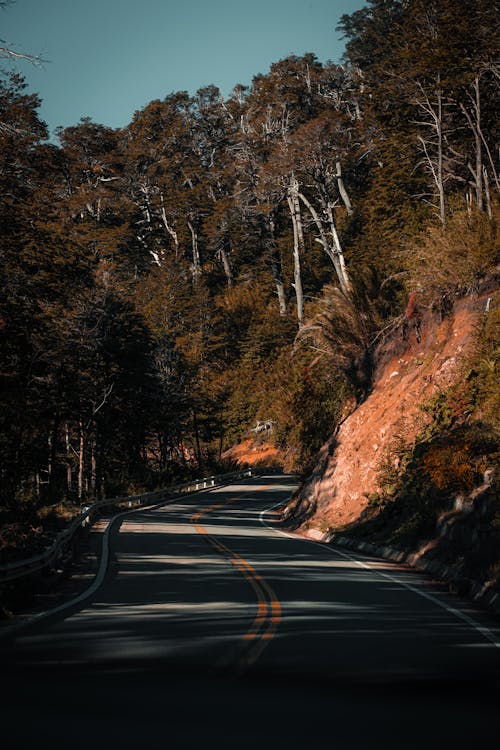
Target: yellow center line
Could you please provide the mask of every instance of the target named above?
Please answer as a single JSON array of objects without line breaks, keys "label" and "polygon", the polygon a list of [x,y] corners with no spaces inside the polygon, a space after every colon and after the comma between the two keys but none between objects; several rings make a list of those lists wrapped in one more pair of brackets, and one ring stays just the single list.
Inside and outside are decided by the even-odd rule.
[{"label": "yellow center line", "polygon": [[[232,550],[219,540],[213,537],[202,524],[198,523],[202,516],[214,510],[222,508],[223,504],[217,504],[205,508],[195,513],[190,517],[190,521],[197,533],[205,537],[208,542],[222,554],[228,558],[232,565],[238,569],[252,587],[257,597],[257,613],[249,629],[242,637],[244,641],[252,641],[258,638],[262,641],[268,641],[273,638],[281,618],[281,605],[274,591],[264,578],[240,555]],[[272,488],[273,484],[257,487],[255,491],[261,491]],[[258,657],[264,648],[263,643],[254,659]],[[270,615],[267,626],[264,631],[265,623],[270,610]],[[241,496],[230,500],[230,502],[241,500]]]},{"label": "yellow center line", "polygon": [[256,638],[258,633],[266,619],[268,611],[268,605],[262,587],[257,583],[255,571],[245,560],[237,555],[224,544],[209,534],[205,527],[197,522],[202,515],[214,508],[207,508],[191,516],[190,520],[196,531],[201,535],[205,537],[208,542],[224,556],[228,558],[232,565],[237,568],[250,584],[256,594],[258,602],[257,609],[257,613],[249,629],[242,638],[245,640],[252,640]]}]

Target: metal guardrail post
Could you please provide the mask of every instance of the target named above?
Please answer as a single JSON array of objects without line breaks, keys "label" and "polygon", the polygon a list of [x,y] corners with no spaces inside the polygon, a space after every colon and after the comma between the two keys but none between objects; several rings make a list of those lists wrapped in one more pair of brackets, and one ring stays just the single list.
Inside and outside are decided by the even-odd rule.
[{"label": "metal guardrail post", "polygon": [[78,530],[91,525],[99,511],[116,506],[126,504],[130,509],[135,505],[139,507],[146,504],[152,504],[168,497],[199,490],[201,484],[205,490],[208,486],[213,487],[248,476],[252,476],[252,469],[228,473],[181,484],[144,494],[106,499],[85,507],[66,529],[58,535],[50,547],[43,552],[21,561],[0,565],[0,584],[21,578],[43,570],[55,564],[63,559],[65,552]]}]

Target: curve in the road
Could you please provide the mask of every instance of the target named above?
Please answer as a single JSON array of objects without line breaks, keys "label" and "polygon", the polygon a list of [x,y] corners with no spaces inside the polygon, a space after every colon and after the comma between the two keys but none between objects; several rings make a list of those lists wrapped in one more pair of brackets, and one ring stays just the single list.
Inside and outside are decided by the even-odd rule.
[{"label": "curve in the road", "polygon": [[286,532],[271,525],[265,520],[266,515],[272,511],[283,505],[282,501],[264,510],[259,515],[260,521],[263,525],[278,534],[286,537],[300,539],[305,542],[323,547],[333,554],[336,554],[355,563],[356,565],[376,573],[378,575],[426,599],[436,605],[442,608],[471,627],[476,630],[488,641],[496,647],[500,649],[500,641],[490,629],[482,625],[465,613],[454,607],[448,603],[419,588],[401,580],[390,574],[382,571],[366,562],[361,561],[344,551],[339,550],[337,546],[333,549],[330,545],[314,540],[308,539],[297,534]]},{"label": "curve in the road", "polygon": [[[275,592],[269,584],[255,569],[247,560],[209,533],[205,527],[200,523],[200,519],[211,512],[223,508],[223,504],[218,503],[204,508],[191,515],[190,521],[196,531],[215,549],[235,567],[248,582],[255,592],[257,599],[257,611],[254,619],[249,629],[242,635],[242,640],[248,643],[249,647],[245,654],[239,660],[240,666],[248,666],[256,661],[269,642],[273,638],[281,619],[281,604]],[[255,492],[264,491],[273,485],[266,485],[255,489]],[[241,499],[240,497],[233,498],[228,502],[235,502]]]},{"label": "curve in the road", "polygon": [[[199,495],[162,511],[163,502],[151,508],[117,513],[104,533],[99,572],[90,587],[77,597],[27,622],[25,626],[53,616],[55,629],[49,619],[43,620],[43,628],[17,643],[11,664],[55,664],[130,665],[159,669],[166,665],[224,674],[248,671],[254,676],[273,674],[302,674],[324,679],[448,679],[452,676],[490,679],[496,668],[499,643],[492,623],[448,596],[405,568],[362,555],[354,555],[282,530],[270,517],[291,485],[275,479],[273,485],[248,482],[225,489],[219,496]],[[201,548],[208,543],[213,548],[209,556]],[[137,513],[146,514],[136,524]],[[263,490],[271,490],[273,502]]]},{"label": "curve in the road", "polygon": [[70,610],[91,597],[99,590],[105,578],[109,563],[109,544],[110,534],[115,523],[125,517],[135,514],[143,513],[146,510],[153,510],[176,502],[177,497],[154,505],[150,507],[143,507],[132,510],[121,512],[110,519],[103,535],[100,560],[98,569],[94,579],[88,588],[76,596],[51,609],[38,613],[21,622],[14,623],[13,625],[2,630],[0,634],[0,638],[6,638],[11,636],[46,619],[54,617],[67,610]]}]

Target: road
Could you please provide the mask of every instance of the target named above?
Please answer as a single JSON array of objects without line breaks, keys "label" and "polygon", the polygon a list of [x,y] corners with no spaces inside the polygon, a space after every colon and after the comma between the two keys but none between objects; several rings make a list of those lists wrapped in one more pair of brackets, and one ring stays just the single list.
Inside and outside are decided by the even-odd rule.
[{"label": "road", "polygon": [[401,566],[296,537],[280,528],[272,507],[289,497],[295,486],[293,478],[273,474],[175,500],[159,507],[121,515],[112,523],[105,538],[102,565],[89,596],[71,602],[3,640],[2,660],[12,688],[4,702],[3,728],[15,747],[31,747],[34,742],[79,747],[109,745],[157,747],[193,747],[214,742],[221,747],[252,747],[283,742],[292,747],[314,740],[335,740],[349,746],[412,747],[486,740],[494,737],[500,661],[499,640],[495,622],[420,574]]}]

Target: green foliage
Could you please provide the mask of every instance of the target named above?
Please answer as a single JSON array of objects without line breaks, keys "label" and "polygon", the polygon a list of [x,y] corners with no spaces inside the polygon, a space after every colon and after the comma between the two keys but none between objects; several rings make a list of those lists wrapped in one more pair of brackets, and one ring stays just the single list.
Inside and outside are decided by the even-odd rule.
[{"label": "green foliage", "polygon": [[335,373],[343,376],[348,387],[346,392],[353,391],[359,400],[366,396],[372,386],[374,345],[384,320],[391,317],[391,307],[387,305],[387,298],[373,269],[360,267],[351,277],[351,289],[347,295],[338,288],[327,284],[323,289],[322,294],[309,309],[309,319],[297,334],[296,347],[308,349],[313,352],[315,357],[321,360]]},{"label": "green foliage", "polygon": [[428,440],[446,430],[450,429],[454,421],[454,414],[452,406],[450,402],[450,394],[445,391],[438,391],[435,395],[422,405],[422,411],[428,414],[431,418],[430,422],[423,430],[423,437]]},{"label": "green foliage", "polygon": [[[0,507],[29,515],[35,508],[143,488],[216,467],[224,450],[247,433],[257,418],[274,420],[273,438],[286,453],[289,468],[305,470],[337,426],[346,399],[363,398],[372,386],[375,348],[404,310],[406,292],[418,288],[429,307],[481,287],[496,261],[495,166],[497,82],[490,63],[495,47],[492,4],[467,1],[467,15],[458,0],[431,3],[370,0],[368,7],[341,21],[348,40],[346,65],[322,64],[311,54],[280,59],[247,90],[239,86],[225,101],[216,86],[205,86],[193,97],[182,91],[147,104],[124,129],[114,130],[86,119],[59,132],[59,146],[44,143],[47,132],[37,113],[39,102],[18,75],[0,78],[0,481]],[[480,350],[468,374],[466,399],[489,426],[495,414],[498,350],[493,347],[495,305],[483,329]],[[433,420],[424,438],[431,442],[455,427],[460,399],[443,396],[428,407]],[[436,449],[423,473],[438,495],[447,489],[438,469],[443,455]],[[439,132],[422,119],[423,104],[439,115]],[[406,456],[388,485],[392,498],[403,469],[414,459]],[[298,324],[298,286],[304,289],[305,320]],[[292,226],[289,200],[293,194],[299,203]],[[442,94],[445,115],[435,109]]]},{"label": "green foliage", "polygon": [[331,371],[328,362],[321,361],[309,352],[293,353],[289,350],[285,350],[280,357],[274,370],[268,378],[268,411],[277,426],[274,440],[287,455],[288,469],[304,472],[311,469],[319,449],[330,437],[338,422],[342,406],[348,392],[345,382],[341,375]]},{"label": "green foliage", "polygon": [[466,374],[467,394],[471,409],[475,411],[485,423],[493,425],[500,429],[498,406],[500,402],[500,380],[498,376],[498,371],[500,367],[500,348],[498,344],[498,332],[500,324],[500,313],[499,294],[497,292],[487,299],[488,309],[484,314],[478,332],[476,349],[468,364]]},{"label": "green foliage", "polygon": [[[494,468],[498,473],[500,454],[498,449],[500,433],[498,410],[498,383],[494,375],[498,352],[496,332],[498,324],[497,293],[490,301],[490,307],[478,332],[477,346],[465,367],[466,377],[448,390],[439,392],[424,405],[423,410],[430,420],[411,445],[400,435],[389,448],[380,475],[381,491],[369,498],[366,518],[352,533],[401,546],[416,546],[424,540],[435,535],[436,522],[439,516],[452,508],[456,497],[465,497],[481,483],[485,469]],[[498,565],[498,526],[493,513],[483,519],[484,551],[474,551],[474,563],[481,576],[493,575]]]},{"label": "green foliage", "polygon": [[366,517],[357,527],[350,531],[355,534],[403,547],[416,547],[424,541],[434,536],[438,517],[452,508],[455,498],[459,495],[465,496],[481,483],[484,470],[498,463],[498,433],[480,422],[467,425],[458,425],[448,430],[435,429],[433,436],[420,435],[413,445],[402,444],[398,447],[394,444],[389,450],[380,477],[381,491],[369,498]]},{"label": "green foliage", "polygon": [[431,308],[443,311],[453,298],[477,291],[481,284],[499,260],[496,224],[498,216],[498,206],[495,206],[493,221],[482,212],[457,209],[451,214],[445,226],[440,223],[429,223],[425,228],[413,241],[409,241],[401,255],[402,265],[408,271],[407,284],[410,289],[418,289],[421,302]]}]

